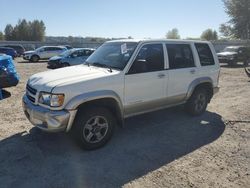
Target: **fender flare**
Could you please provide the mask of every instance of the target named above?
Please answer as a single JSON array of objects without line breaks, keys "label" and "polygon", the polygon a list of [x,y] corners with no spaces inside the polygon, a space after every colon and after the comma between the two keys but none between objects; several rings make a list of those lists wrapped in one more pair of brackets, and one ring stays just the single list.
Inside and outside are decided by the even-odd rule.
[{"label": "fender flare", "polygon": [[211,87],[213,87],[213,84],[212,84],[213,82],[211,78],[209,77],[200,77],[202,78],[198,78],[192,81],[188,88],[188,91],[185,98],[186,98],[187,101],[191,96],[193,92],[197,86],[204,83],[208,83],[211,84]]},{"label": "fender flare", "polygon": [[[117,104],[118,110],[118,114],[119,114],[117,118],[118,122],[121,123],[122,127],[124,124],[124,114],[122,102],[118,94],[111,90],[98,90],[100,91],[95,91],[82,94],[79,95],[74,97],[65,105],[65,109],[71,111],[75,111],[75,115],[78,107],[83,104],[87,102],[89,102],[100,99],[106,99],[110,98],[115,100]],[[66,129],[68,130],[71,128],[72,124]]]}]

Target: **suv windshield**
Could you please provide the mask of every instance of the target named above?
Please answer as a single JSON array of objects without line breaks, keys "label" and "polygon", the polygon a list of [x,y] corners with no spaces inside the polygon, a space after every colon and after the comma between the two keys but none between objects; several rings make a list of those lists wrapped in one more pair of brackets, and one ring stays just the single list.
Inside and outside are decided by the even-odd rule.
[{"label": "suv windshield", "polygon": [[238,52],[238,48],[228,47],[227,47],[222,51],[225,52]]},{"label": "suv windshield", "polygon": [[136,47],[138,43],[136,42],[109,42],[111,43],[106,43],[104,44],[100,47],[88,58],[86,62],[91,65],[96,66],[108,67],[116,69],[123,70],[127,64]]}]

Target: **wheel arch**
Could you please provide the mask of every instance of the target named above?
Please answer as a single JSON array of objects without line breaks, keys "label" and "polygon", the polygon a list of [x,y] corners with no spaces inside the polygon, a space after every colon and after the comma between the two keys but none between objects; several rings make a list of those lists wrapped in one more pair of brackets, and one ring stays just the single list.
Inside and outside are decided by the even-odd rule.
[{"label": "wheel arch", "polygon": [[[103,91],[98,91],[86,93],[77,96],[73,98],[66,104],[65,109],[72,110],[77,110],[77,111],[81,108],[92,106],[98,106],[105,107],[111,111],[115,117],[119,125],[123,126],[124,122],[123,119],[124,117],[122,103],[120,98],[119,95],[114,92],[114,91],[105,90]],[[67,127],[67,130],[71,129],[71,124],[70,127]]]},{"label": "wheel arch", "polygon": [[33,54],[29,57],[33,58],[31,57],[36,56],[40,59],[40,56],[37,54]]},{"label": "wheel arch", "polygon": [[204,88],[208,91],[209,99],[209,103],[211,99],[212,98],[214,93],[213,92],[213,84],[212,84],[213,82],[211,78],[209,77],[201,77],[203,78],[199,78],[193,81],[190,85],[188,89],[187,95],[186,96],[186,100],[188,100],[192,95],[195,90],[200,88]]}]

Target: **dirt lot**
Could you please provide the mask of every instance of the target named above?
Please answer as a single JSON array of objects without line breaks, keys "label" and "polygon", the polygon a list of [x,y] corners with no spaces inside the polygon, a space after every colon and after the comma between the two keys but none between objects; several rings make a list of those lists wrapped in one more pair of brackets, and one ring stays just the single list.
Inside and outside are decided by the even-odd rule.
[{"label": "dirt lot", "polygon": [[178,107],[148,114],[126,120],[126,125],[123,129],[118,128],[113,138],[106,147],[93,151],[83,151],[76,145],[68,135],[62,133],[56,134],[43,133],[29,123],[24,116],[21,105],[21,100],[25,90],[25,85],[29,76],[35,73],[47,70],[46,63],[27,63],[18,58],[16,66],[21,78],[20,84],[16,88],[5,89],[12,94],[0,102],[0,187],[78,187],[188,187],[250,187],[250,104],[249,100],[250,92],[250,83],[244,72],[243,68],[239,66],[234,68],[222,67],[220,79],[221,91],[214,98],[210,104],[206,113],[200,117],[190,117],[184,113],[182,107]]}]

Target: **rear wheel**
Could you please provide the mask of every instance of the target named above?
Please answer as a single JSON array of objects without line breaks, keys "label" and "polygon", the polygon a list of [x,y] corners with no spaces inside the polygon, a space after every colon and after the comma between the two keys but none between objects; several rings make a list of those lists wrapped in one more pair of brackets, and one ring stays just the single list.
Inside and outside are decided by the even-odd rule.
[{"label": "rear wheel", "polygon": [[39,56],[35,55],[33,55],[30,60],[32,61],[30,62],[38,62],[39,60]]},{"label": "rear wheel", "polygon": [[206,89],[200,88],[195,90],[190,98],[186,104],[186,109],[188,113],[195,116],[200,115],[205,112],[206,108],[207,108],[208,100],[208,95],[206,91]]},{"label": "rear wheel", "polygon": [[100,107],[96,107],[94,108],[88,108],[80,109],[77,115],[73,126],[71,131],[73,135],[78,142],[84,149],[91,150],[96,149],[105,145],[110,139],[113,133],[114,125],[115,122],[112,114],[108,109]]}]

